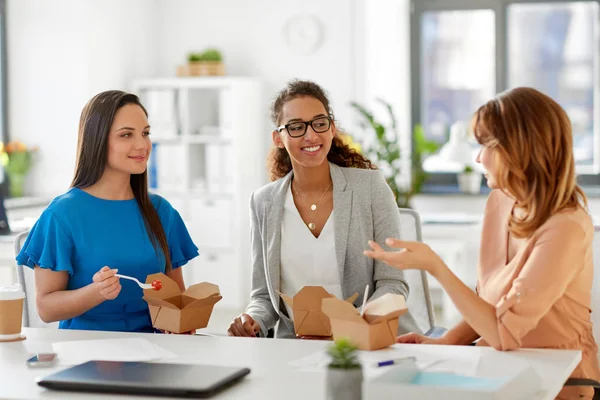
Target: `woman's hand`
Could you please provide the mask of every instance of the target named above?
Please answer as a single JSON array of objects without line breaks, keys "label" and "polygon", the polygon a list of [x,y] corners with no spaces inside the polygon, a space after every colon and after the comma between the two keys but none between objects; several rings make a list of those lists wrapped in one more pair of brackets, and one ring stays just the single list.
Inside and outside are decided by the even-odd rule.
[{"label": "woman's hand", "polygon": [[100,270],[94,274],[93,279],[93,284],[102,298],[105,300],[112,300],[116,298],[119,294],[121,290],[120,279],[114,276],[118,271],[117,269],[111,269],[107,266],[105,266]]},{"label": "woman's hand", "polygon": [[407,334],[401,335],[396,338],[396,343],[411,344],[427,344],[444,345],[448,345],[452,344],[445,337],[437,338],[430,338],[426,336],[420,334],[414,333],[409,333]]},{"label": "woman's hand", "polygon": [[386,251],[380,245],[373,241],[369,241],[369,245],[373,249],[364,251],[364,255],[381,261],[395,268],[403,270],[408,269],[415,269],[424,270],[435,276],[438,271],[446,265],[442,260],[427,244],[419,242],[403,241],[397,239],[387,238],[386,245],[393,248],[403,249],[399,251]]},{"label": "woman's hand", "polygon": [[256,337],[256,336],[260,330],[260,325],[249,315],[244,313],[239,316],[231,323],[227,333],[230,336],[252,337]]}]

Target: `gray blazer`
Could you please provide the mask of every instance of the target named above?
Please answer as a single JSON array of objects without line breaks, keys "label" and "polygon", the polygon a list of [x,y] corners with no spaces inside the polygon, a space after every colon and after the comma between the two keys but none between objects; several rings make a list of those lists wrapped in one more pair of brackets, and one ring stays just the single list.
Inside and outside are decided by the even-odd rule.
[{"label": "gray blazer", "polygon": [[[361,303],[366,285],[375,289],[372,299],[387,293],[401,294],[408,298],[409,289],[401,271],[364,256],[363,251],[368,248],[368,239],[381,244],[387,237],[400,237],[400,215],[392,193],[380,171],[341,167],[330,163],[330,173],[333,183],[335,248],[343,295],[345,299],[356,293],[360,294],[354,305]],[[280,259],[281,227],[285,197],[293,176],[292,171],[284,177],[261,188],[251,195],[251,249],[253,265],[251,299],[245,312],[253,317],[260,324],[263,336],[279,321],[276,337],[294,337],[293,321],[289,317],[277,292],[280,288]],[[400,320],[399,333],[420,332],[411,314],[406,313]]]}]

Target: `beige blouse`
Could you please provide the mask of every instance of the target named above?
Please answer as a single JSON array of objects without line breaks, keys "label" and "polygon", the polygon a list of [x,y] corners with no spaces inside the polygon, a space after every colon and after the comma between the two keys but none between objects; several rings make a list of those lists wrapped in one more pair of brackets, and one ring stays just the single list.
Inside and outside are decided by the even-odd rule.
[{"label": "beige blouse", "polygon": [[[593,336],[590,309],[593,274],[592,242],[594,230],[590,217],[583,208],[563,211],[553,216],[530,237],[526,239],[512,241],[508,228],[508,221],[514,206],[514,201],[499,190],[494,190],[487,201],[483,225],[478,275],[478,293],[481,298],[495,306],[502,349],[531,348],[582,349],[582,360],[571,376],[600,380],[600,371],[597,355],[598,349]],[[567,387],[559,393],[558,399],[593,398],[592,387]],[[514,258],[509,259],[509,244],[513,245]],[[488,345],[482,338],[477,345]]]}]

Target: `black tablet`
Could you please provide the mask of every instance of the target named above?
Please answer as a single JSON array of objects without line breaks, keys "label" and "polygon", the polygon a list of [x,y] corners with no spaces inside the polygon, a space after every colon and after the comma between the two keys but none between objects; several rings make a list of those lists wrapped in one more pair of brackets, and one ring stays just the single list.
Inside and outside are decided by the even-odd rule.
[{"label": "black tablet", "polygon": [[250,373],[249,369],[245,368],[202,365],[194,365],[136,362],[94,361],[89,361],[37,380],[38,385],[49,389],[58,390],[141,395],[193,398],[206,398],[231,385]]}]

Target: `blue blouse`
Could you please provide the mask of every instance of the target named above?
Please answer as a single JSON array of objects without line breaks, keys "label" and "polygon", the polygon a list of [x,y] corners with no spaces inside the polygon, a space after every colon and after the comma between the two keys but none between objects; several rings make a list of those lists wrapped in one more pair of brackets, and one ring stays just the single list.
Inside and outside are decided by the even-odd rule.
[{"label": "blue blouse", "polygon": [[[67,271],[69,275],[67,290],[79,289],[92,283],[92,276],[104,266],[118,269],[119,273],[135,277],[144,283],[147,275],[165,271],[165,257],[160,248],[155,249],[147,233],[142,215],[136,200],[106,200],[95,197],[80,189],[73,188],[52,201],[31,230],[21,251],[16,258],[18,263],[33,268],[37,266],[55,271]],[[133,281],[121,279],[122,290],[114,300],[107,300],[79,316],[68,320],[60,321],[60,329],[72,329],[147,332],[153,332],[147,304],[142,298],[143,292]],[[179,214],[168,201],[158,195],[150,194],[151,201],[157,211],[168,242],[173,269],[180,267],[198,255],[198,249],[193,242]]]}]

